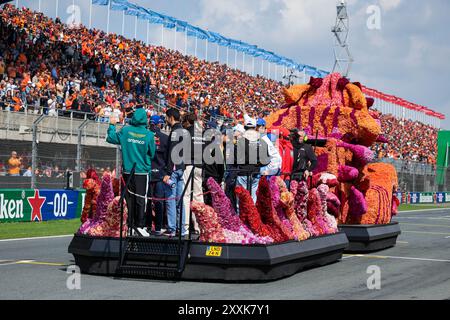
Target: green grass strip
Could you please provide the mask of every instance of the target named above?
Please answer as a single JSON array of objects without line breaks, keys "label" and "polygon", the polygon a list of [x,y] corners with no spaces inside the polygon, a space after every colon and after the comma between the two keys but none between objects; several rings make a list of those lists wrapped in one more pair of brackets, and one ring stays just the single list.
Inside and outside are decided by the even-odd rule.
[{"label": "green grass strip", "polygon": [[37,237],[48,236],[63,235],[72,234],[76,232],[81,224],[80,219],[73,219],[71,220],[59,220],[55,221],[33,222],[24,222],[4,223],[0,223],[0,239],[9,239],[22,238]]}]

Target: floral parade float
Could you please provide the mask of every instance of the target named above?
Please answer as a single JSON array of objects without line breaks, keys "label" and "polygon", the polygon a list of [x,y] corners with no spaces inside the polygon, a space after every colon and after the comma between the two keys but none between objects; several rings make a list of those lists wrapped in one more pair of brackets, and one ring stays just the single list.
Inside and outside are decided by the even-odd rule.
[{"label": "floral parade float", "polygon": [[[303,129],[313,141],[322,141],[322,145],[314,147],[318,162],[308,187],[302,194],[307,193],[308,200],[319,197],[328,210],[328,214],[335,217],[339,225],[339,229],[345,232],[350,242],[348,251],[375,251],[395,245],[397,237],[400,233],[399,225],[391,221],[393,215],[396,215],[399,202],[394,193],[398,185],[397,173],[392,165],[384,163],[373,163],[374,153],[368,148],[376,142],[387,142],[382,133],[378,114],[370,109],[374,102],[372,98],[365,98],[359,83],[352,83],[337,73],[333,73],[322,79],[313,77],[308,84],[297,85],[284,89],[285,103],[283,107],[266,118],[268,127],[272,128]],[[315,220],[311,232],[319,232],[318,227],[326,223]],[[330,182],[322,183],[323,178]],[[298,208],[297,212],[305,209]],[[319,211],[318,207],[312,211]]]},{"label": "floral parade float", "polygon": [[[113,181],[109,175],[104,175],[102,181],[96,180],[94,175],[84,182],[89,194],[84,205],[85,211],[91,210],[82,223],[69,248],[82,272],[105,275],[137,276],[205,280],[236,281],[260,281],[274,280],[291,275],[306,268],[325,265],[339,260],[348,244],[345,234],[338,231],[336,218],[327,210],[327,194],[336,178],[329,174],[316,181],[318,187],[311,189],[303,182],[297,184],[293,181],[291,191],[286,186],[284,180],[279,177],[264,177],[260,179],[256,203],[253,202],[250,192],[243,187],[236,187],[235,193],[240,202],[238,215],[220,185],[212,177],[206,182],[212,199],[212,206],[192,200],[191,208],[201,231],[199,240],[194,241],[189,239],[158,237],[133,237],[127,236],[126,218],[127,214],[125,205],[122,234],[123,246],[120,245],[120,218],[121,212],[118,191],[114,192]],[[167,272],[168,268],[179,269],[175,272]],[[182,270],[179,263],[183,263]],[[95,205],[95,210],[90,209]]]}]

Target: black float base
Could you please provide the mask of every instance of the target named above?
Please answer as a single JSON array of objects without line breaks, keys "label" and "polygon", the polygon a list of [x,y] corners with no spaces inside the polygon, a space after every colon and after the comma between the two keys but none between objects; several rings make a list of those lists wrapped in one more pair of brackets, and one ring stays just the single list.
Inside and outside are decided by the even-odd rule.
[{"label": "black float base", "polygon": [[381,250],[395,246],[398,236],[401,232],[398,222],[391,222],[393,223],[382,225],[339,225],[339,230],[345,233],[349,241],[349,245],[345,252],[361,253],[366,252],[372,252]]},{"label": "black float base", "polygon": [[[340,233],[313,238],[300,242],[292,241],[280,244],[266,245],[211,244],[211,243],[191,242],[188,260],[184,271],[180,279],[191,280],[238,281],[271,281],[292,275],[305,269],[321,266],[335,262],[341,259],[344,249],[349,245],[345,233]],[[116,275],[119,255],[119,239],[113,238],[105,238],[75,235],[69,246],[68,252],[74,255],[76,265],[80,267],[82,273],[104,275]],[[205,255],[210,246],[221,247],[221,255],[213,257]]]}]

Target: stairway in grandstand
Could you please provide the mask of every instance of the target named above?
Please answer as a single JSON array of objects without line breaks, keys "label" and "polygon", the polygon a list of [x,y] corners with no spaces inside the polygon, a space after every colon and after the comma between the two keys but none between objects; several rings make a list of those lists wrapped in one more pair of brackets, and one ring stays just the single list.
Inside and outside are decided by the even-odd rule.
[{"label": "stairway in grandstand", "polygon": [[190,240],[186,240],[178,238],[146,237],[132,237],[130,236],[124,239],[124,248],[117,271],[118,275],[169,279],[178,280],[184,270],[190,247]]}]

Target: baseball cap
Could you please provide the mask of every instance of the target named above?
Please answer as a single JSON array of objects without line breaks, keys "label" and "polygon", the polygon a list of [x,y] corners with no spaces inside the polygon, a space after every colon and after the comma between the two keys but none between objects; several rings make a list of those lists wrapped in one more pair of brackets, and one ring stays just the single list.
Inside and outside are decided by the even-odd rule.
[{"label": "baseball cap", "polygon": [[207,122],[206,127],[207,125],[207,128],[217,129],[217,123],[214,121],[211,121]]},{"label": "baseball cap", "polygon": [[257,123],[256,120],[252,118],[248,118],[245,124],[246,127],[255,128]]},{"label": "baseball cap", "polygon": [[156,124],[160,124],[161,122],[161,117],[157,115],[154,115],[150,117],[150,123]]},{"label": "baseball cap", "polygon": [[264,120],[265,119],[259,118],[256,123],[256,126],[261,126],[265,127],[266,125],[266,121]]},{"label": "baseball cap", "polygon": [[234,128],[233,126],[233,131],[244,133],[245,133],[245,129],[244,126],[240,125],[242,124],[237,124]]}]

